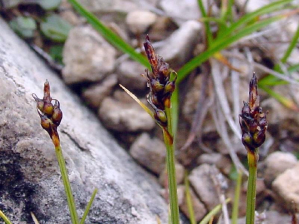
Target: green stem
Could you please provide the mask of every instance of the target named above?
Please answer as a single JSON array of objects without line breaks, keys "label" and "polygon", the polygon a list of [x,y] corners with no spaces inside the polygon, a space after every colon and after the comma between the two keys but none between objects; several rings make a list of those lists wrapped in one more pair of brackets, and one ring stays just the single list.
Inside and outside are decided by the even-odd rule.
[{"label": "green stem", "polygon": [[188,208],[190,223],[192,224],[196,224],[195,216],[193,206],[190,190],[190,187],[188,178],[188,174],[189,173],[185,172],[184,182],[185,188],[185,192],[186,200]]},{"label": "green stem", "polygon": [[175,158],[174,153],[173,144],[169,142],[169,138],[165,132],[163,130],[163,134],[166,147],[167,151],[167,156],[166,160],[167,166],[168,182],[169,188],[169,195],[171,215],[171,223],[174,224],[179,224],[179,210],[178,206],[177,189],[175,171]]},{"label": "green stem", "polygon": [[175,163],[175,157],[172,132],[171,116],[171,112],[170,108],[165,108],[168,124],[167,130],[163,129],[163,133],[164,141],[166,146],[167,154],[166,160],[167,166],[168,181],[169,189],[169,195],[171,215],[171,223],[174,224],[179,224],[179,209],[178,205],[177,188],[176,180]]},{"label": "green stem", "polygon": [[4,213],[0,210],[0,216],[4,221],[6,224],[12,224],[10,220],[6,217]]},{"label": "green stem", "polygon": [[232,215],[232,224],[237,224],[238,218],[239,206],[240,194],[241,190],[242,176],[242,171],[240,170],[239,169],[238,174],[236,186],[234,199]]},{"label": "green stem", "polygon": [[246,224],[254,224],[255,218],[255,213],[256,193],[256,188],[257,170],[258,152],[258,148],[256,148],[253,153],[249,149],[247,156],[248,156],[249,172],[248,186],[247,193],[247,199],[246,218]]},{"label": "green stem", "polygon": [[55,150],[61,173],[62,178],[65,191],[67,198],[68,206],[70,211],[71,219],[73,224],[79,224],[79,221],[76,209],[76,207],[72,192],[69,180],[65,163],[60,145],[59,145],[55,147]]}]

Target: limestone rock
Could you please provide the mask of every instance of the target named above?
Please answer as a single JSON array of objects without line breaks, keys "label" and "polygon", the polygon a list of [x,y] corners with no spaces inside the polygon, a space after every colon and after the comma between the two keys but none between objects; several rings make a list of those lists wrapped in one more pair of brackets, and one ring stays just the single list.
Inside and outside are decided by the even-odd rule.
[{"label": "limestone rock", "polygon": [[79,0],[80,3],[90,11],[96,13],[112,12],[127,13],[136,10],[140,9],[144,9],[155,6],[156,5],[158,0],[111,0],[107,1],[89,0]]},{"label": "limestone rock", "polygon": [[76,27],[71,30],[64,46],[63,53],[63,61],[65,66],[62,72],[63,78],[67,84],[71,84],[83,82],[94,82],[102,80],[106,75],[114,69],[115,60],[116,54],[116,50],[107,42],[101,37],[99,33],[89,26],[83,26],[81,27]]},{"label": "limestone rock", "polygon": [[265,183],[269,186],[271,186],[271,184],[274,180],[277,177],[284,172],[284,171],[293,167],[296,165],[297,161],[296,157],[293,154],[285,152],[281,152],[277,151],[278,152],[271,153],[265,160],[265,170],[264,177]]},{"label": "limestone rock", "polygon": [[131,155],[137,162],[156,174],[159,174],[163,169],[165,165],[166,149],[164,143],[159,139],[155,137],[156,138],[151,138],[148,133],[143,133],[138,137],[132,145],[130,149],[130,153]]},{"label": "limestone rock", "polygon": [[201,14],[196,0],[183,1],[177,0],[161,0],[160,2],[160,6],[169,16],[174,18],[175,22],[179,25],[188,20],[196,20],[201,17]]},{"label": "limestone rock", "polygon": [[95,108],[98,108],[105,97],[109,96],[112,91],[113,87],[117,84],[118,80],[117,81],[117,76],[112,74],[107,77],[101,82],[93,85],[83,91],[82,95],[83,97],[89,105]]},{"label": "limestone rock", "polygon": [[276,193],[277,194],[282,206],[283,206],[290,211],[293,211],[294,206],[293,202],[297,207],[299,204],[299,174],[298,176],[299,168],[299,163],[297,163],[297,165],[291,169],[287,169],[286,171],[281,174],[273,181],[272,186],[273,189]]},{"label": "limestone rock", "polygon": [[119,82],[128,89],[131,90],[144,90],[146,87],[146,78],[141,75],[141,74],[145,74],[145,67],[139,63],[131,60],[128,60],[121,62],[117,69],[118,77]]},{"label": "limestone rock", "polygon": [[153,13],[149,11],[140,10],[129,12],[126,18],[126,23],[130,31],[135,34],[141,34],[145,32],[150,26],[154,24],[157,18],[157,16]]},{"label": "limestone rock", "polygon": [[194,169],[189,176],[189,179],[190,183],[202,202],[205,204],[208,209],[208,210],[212,210],[218,203],[219,205],[219,197],[217,193],[215,185],[212,179],[213,171],[212,172],[213,167],[210,165],[204,164]]},{"label": "limestone rock", "polygon": [[92,192],[95,188],[99,189],[85,223],[145,224],[156,223],[156,216],[160,217],[163,223],[167,223],[168,207],[158,193],[159,185],[150,179],[148,174],[139,167],[115,141],[99,122],[96,116],[84,107],[81,102],[61,81],[56,74],[43,63],[29,47],[14,34],[0,18],[0,66],[0,111],[0,208],[14,223],[23,224],[33,222],[29,212],[34,212],[40,223],[71,223],[64,190],[54,149],[48,135],[41,127],[32,93],[42,96],[43,84],[47,78],[51,86],[51,91],[53,98],[59,99],[64,116],[60,126],[58,130],[78,211],[81,218]]},{"label": "limestone rock", "polygon": [[99,109],[98,114],[101,120],[107,128],[120,132],[127,132],[127,131],[131,132],[142,131],[142,130],[147,131],[153,129],[155,125],[154,120],[135,102],[131,98],[130,103],[117,100],[111,97],[106,97],[103,101]]},{"label": "limestone rock", "polygon": [[191,20],[182,24],[180,28],[174,32],[173,32],[171,36],[165,40],[165,44],[159,49],[157,49],[157,53],[163,57],[165,61],[173,67],[178,67],[182,65],[191,58],[195,45],[197,42],[199,37],[199,33],[202,27],[200,23],[196,21]]}]

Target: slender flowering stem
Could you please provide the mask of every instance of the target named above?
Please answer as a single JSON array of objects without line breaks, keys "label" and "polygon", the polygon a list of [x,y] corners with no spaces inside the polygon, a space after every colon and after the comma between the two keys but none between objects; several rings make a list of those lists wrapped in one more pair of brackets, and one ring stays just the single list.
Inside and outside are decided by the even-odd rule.
[{"label": "slender flowering stem", "polygon": [[247,155],[248,157],[249,171],[249,175],[247,193],[247,200],[246,219],[246,223],[249,224],[254,224],[255,218],[255,214],[256,194],[256,189],[257,169],[257,163],[258,147],[256,150],[256,153],[251,153],[250,151]]},{"label": "slender flowering stem", "polygon": [[[68,205],[70,212],[71,220],[73,224],[79,224],[79,221],[76,209],[75,200],[74,200],[69,180],[64,158],[62,152],[60,145],[60,141],[59,136],[57,129],[60,124],[63,115],[61,110],[59,101],[51,98],[50,91],[50,86],[47,80],[44,85],[44,95],[43,99],[39,99],[34,93],[32,96],[36,102],[39,116],[40,116],[42,128],[47,131],[54,145],[56,154],[60,169],[64,187],[67,198]],[[53,106],[52,101],[55,101],[54,105]]]},{"label": "slender flowering stem", "polygon": [[257,89],[257,79],[254,73],[249,85],[249,101],[247,104],[245,101],[240,116],[240,124],[242,132],[242,142],[245,147],[247,151],[248,162],[249,168],[249,176],[247,194],[246,222],[246,224],[254,224],[255,216],[256,190],[257,166],[259,155],[258,156],[259,147],[264,143],[265,139],[265,134],[267,129],[267,125],[266,114],[262,110],[259,104],[259,97]]},{"label": "slender flowering stem", "polygon": [[146,70],[146,74],[147,84],[150,89],[147,99],[153,110],[153,112],[148,108],[133,94],[128,90],[122,86],[121,87],[144,109],[156,122],[162,130],[167,152],[166,163],[168,178],[170,209],[170,224],[179,224],[179,213],[175,169],[175,158],[174,137],[172,133],[171,104],[171,98],[172,94],[175,89],[175,84],[177,77],[177,75],[161,57],[155,53],[154,49],[150,42],[149,38],[148,36],[144,44],[145,52],[150,63],[152,71]]}]

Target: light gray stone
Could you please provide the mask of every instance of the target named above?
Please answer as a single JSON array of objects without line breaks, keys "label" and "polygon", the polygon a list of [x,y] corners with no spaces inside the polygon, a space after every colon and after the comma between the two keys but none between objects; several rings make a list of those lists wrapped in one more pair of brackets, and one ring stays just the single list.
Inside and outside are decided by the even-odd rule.
[{"label": "light gray stone", "polygon": [[58,131],[60,138],[79,215],[81,217],[93,190],[97,188],[99,189],[85,223],[145,224],[156,223],[156,216],[160,217],[163,223],[167,223],[168,207],[158,193],[159,187],[128,155],[114,140],[98,121],[97,117],[81,104],[80,100],[70,92],[53,71],[48,68],[25,43],[18,38],[0,18],[0,88],[0,187],[0,198],[1,210],[15,223],[21,224],[32,223],[30,212],[34,213],[40,223],[71,223],[63,186],[55,154],[54,148],[48,135],[41,127],[32,93],[42,96],[43,84],[47,78],[51,86],[51,91],[53,98],[59,99],[64,116]]},{"label": "light gray stone", "polygon": [[188,20],[196,20],[200,18],[201,14],[199,9],[197,0],[182,1],[178,0],[161,0],[159,4],[162,9],[166,12],[168,16],[173,17],[174,21],[179,25]]},{"label": "light gray stone", "polygon": [[104,39],[99,33],[89,26],[84,26],[80,27],[76,27],[71,30],[68,37],[63,50],[63,61],[65,65],[62,72],[63,78],[67,84],[71,84],[83,82],[94,82],[102,80],[108,73],[113,71],[115,64],[116,50],[107,42]]},{"label": "light gray stone", "polygon": [[98,108],[103,100],[104,100],[104,98],[110,95],[114,86],[118,83],[117,76],[113,74],[107,77],[101,82],[93,85],[83,91],[82,95],[85,100],[86,100],[87,104],[95,108]]},{"label": "light gray stone", "polygon": [[145,90],[146,86],[146,78],[141,75],[141,74],[145,74],[145,67],[139,63],[135,61],[129,60],[124,60],[126,61],[121,62],[117,70],[118,75],[118,79],[120,83],[121,84],[131,91],[132,90]]},{"label": "light gray stone", "polygon": [[171,36],[165,40],[165,44],[159,49],[157,49],[157,53],[163,57],[166,62],[173,66],[179,67],[188,61],[191,57],[195,46],[198,41],[200,31],[202,26],[198,21],[191,20],[182,24],[180,28],[171,34]]},{"label": "light gray stone", "polygon": [[220,203],[218,194],[217,193],[215,185],[212,179],[212,175],[214,175],[213,168],[211,165],[204,164],[194,169],[189,176],[189,180],[191,185],[192,185],[194,190],[199,197],[202,202],[204,203],[208,210],[212,210],[216,205]]},{"label": "light gray stone", "polygon": [[148,133],[143,133],[138,137],[132,145],[130,149],[130,153],[131,155],[137,162],[151,171],[156,174],[158,174],[162,171],[165,166],[166,159],[166,148],[164,144],[160,139],[156,138],[157,137],[151,138]]},{"label": "light gray stone", "polygon": [[271,186],[271,184],[274,180],[277,177],[284,172],[284,171],[293,167],[297,164],[297,160],[295,156],[293,154],[285,152],[281,152],[277,151],[278,152],[271,153],[265,160],[264,177],[265,183],[269,186]]},{"label": "light gray stone", "polygon": [[153,13],[149,11],[142,10],[139,10],[135,11],[129,12],[126,18],[126,23],[130,31],[135,34],[141,34],[145,32],[150,26],[154,24],[157,18],[157,16]]},{"label": "light gray stone", "polygon": [[135,10],[151,8],[156,5],[158,0],[107,0],[103,1],[95,0],[79,0],[80,3],[90,11],[95,13],[112,12],[127,13]]},{"label": "light gray stone", "polygon": [[[276,193],[282,206],[290,211],[294,212],[293,207],[298,207],[299,203],[299,174],[298,176],[299,170],[299,163],[296,163],[298,164],[294,167],[290,169],[288,169],[277,177],[273,182],[272,184],[272,188]],[[295,204],[297,206],[294,206],[294,202]]]},{"label": "light gray stone", "polygon": [[105,126],[110,129],[120,132],[125,132],[129,131],[130,132],[143,131],[148,131],[154,128],[155,124],[154,120],[134,101],[131,98],[130,103],[126,102],[120,101],[111,97],[106,97],[103,101],[98,111],[98,115]]}]

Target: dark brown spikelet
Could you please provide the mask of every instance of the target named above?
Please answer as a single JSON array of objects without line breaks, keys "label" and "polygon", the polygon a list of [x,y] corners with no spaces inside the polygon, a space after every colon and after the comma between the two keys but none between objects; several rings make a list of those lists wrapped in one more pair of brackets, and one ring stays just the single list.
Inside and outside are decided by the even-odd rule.
[{"label": "dark brown spikelet", "polygon": [[[41,99],[36,96],[36,94],[32,94],[33,97],[36,102],[38,114],[39,114],[41,121],[41,127],[47,131],[55,146],[59,146],[59,136],[57,131],[57,127],[58,127],[62,119],[63,114],[60,108],[60,104],[58,100],[54,99],[51,98],[50,91],[50,86],[48,81],[47,80],[44,84],[44,97]],[[54,101],[54,105],[53,106],[52,101]]]},{"label": "dark brown spikelet", "polygon": [[259,147],[264,143],[266,134],[267,126],[266,114],[262,110],[259,104],[259,97],[257,89],[257,77],[254,73],[249,85],[249,102],[247,103],[245,102],[240,115],[239,120],[242,132],[242,142],[246,149],[253,153]]},{"label": "dark brown spikelet", "polygon": [[[170,108],[170,98],[175,88],[176,77],[177,79],[176,73],[172,71],[169,67],[168,63],[165,62],[162,57],[156,54],[148,36],[147,37],[144,46],[146,54],[151,66],[152,71],[146,70],[147,85],[151,89],[147,97],[147,100],[154,110],[155,112],[155,118],[159,124],[163,127],[167,127],[167,119],[165,111],[165,107]],[[174,78],[171,77],[171,74],[174,74]]]}]

